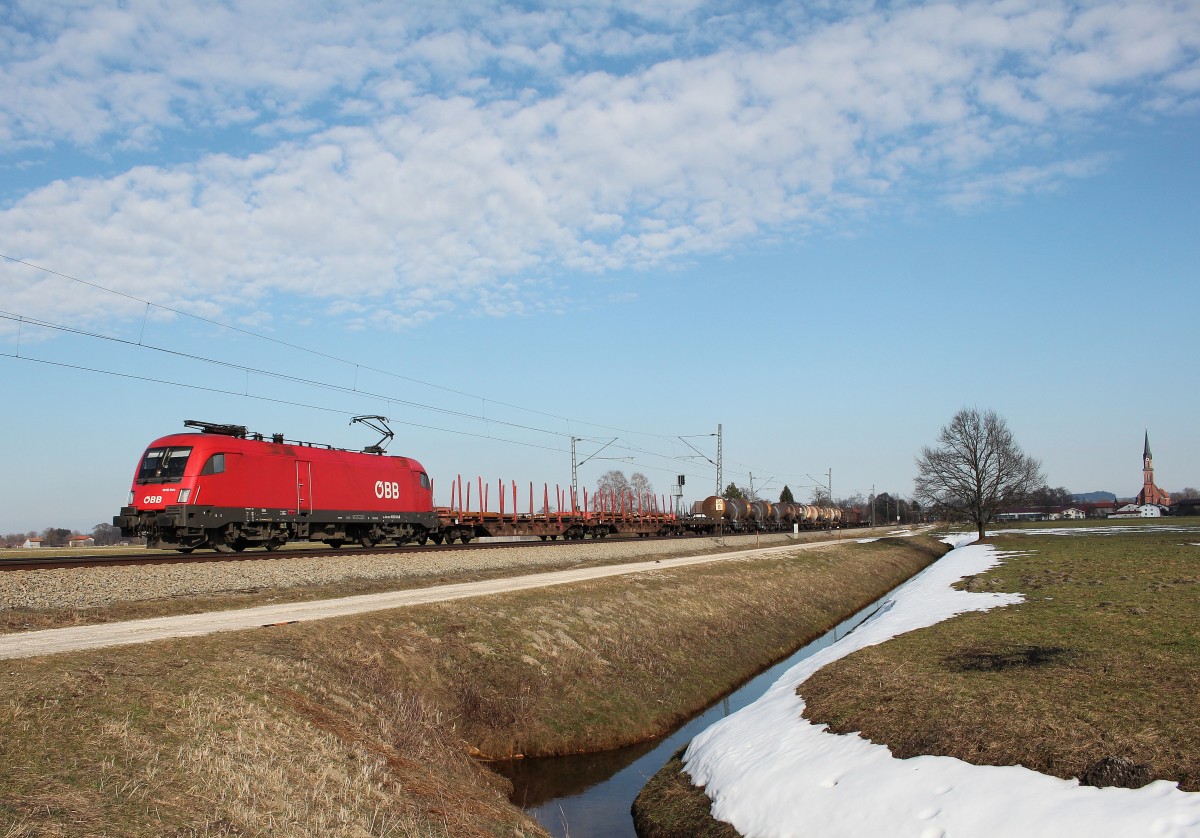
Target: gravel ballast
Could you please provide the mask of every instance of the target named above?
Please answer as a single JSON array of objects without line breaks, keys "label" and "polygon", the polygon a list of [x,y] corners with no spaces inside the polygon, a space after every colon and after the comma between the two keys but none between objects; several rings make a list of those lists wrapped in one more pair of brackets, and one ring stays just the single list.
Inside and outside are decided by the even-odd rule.
[{"label": "gravel ballast", "polygon": [[397,579],[402,587],[421,584],[421,580],[511,570],[517,573],[585,564],[618,563],[658,556],[696,555],[787,543],[850,537],[848,532],[685,538],[677,540],[624,540],[463,550],[443,550],[397,554],[332,553],[328,556],[129,566],[0,572],[0,611],[19,609],[76,609],[105,607],[123,603],[207,595],[245,593],[336,584],[341,582]]}]

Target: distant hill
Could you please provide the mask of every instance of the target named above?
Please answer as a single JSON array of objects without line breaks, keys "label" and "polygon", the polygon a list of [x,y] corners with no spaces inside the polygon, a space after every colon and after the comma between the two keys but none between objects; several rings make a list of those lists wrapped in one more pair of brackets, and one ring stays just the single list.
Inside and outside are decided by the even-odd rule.
[{"label": "distant hill", "polygon": [[1073,502],[1085,503],[1108,502],[1115,502],[1117,497],[1114,493],[1103,491],[1097,491],[1071,495]]}]

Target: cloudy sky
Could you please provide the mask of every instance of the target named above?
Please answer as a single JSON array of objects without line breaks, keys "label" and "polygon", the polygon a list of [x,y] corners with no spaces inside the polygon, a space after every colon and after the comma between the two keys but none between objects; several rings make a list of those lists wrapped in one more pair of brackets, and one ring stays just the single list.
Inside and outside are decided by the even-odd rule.
[{"label": "cloudy sky", "polygon": [[961,406],[997,409],[1055,486],[1132,494],[1139,488],[1142,433],[1148,428],[1163,488],[1200,485],[1193,364],[1200,236],[1200,6],[1193,2],[736,3],[665,0],[609,4],[363,3],[9,0],[0,10],[0,364],[4,379],[0,531],[91,526],[116,512],[144,444],[193,417],[354,447],[376,441],[346,425],[354,413],[388,414],[398,434],[390,450],[419,457],[443,485],[457,474],[567,485],[574,436],[585,486],[609,468],[645,472],[661,493],[683,472],[689,500],[715,489],[716,425],[723,425],[724,480],[805,495],[832,475],[834,494],[911,491],[914,455]]}]

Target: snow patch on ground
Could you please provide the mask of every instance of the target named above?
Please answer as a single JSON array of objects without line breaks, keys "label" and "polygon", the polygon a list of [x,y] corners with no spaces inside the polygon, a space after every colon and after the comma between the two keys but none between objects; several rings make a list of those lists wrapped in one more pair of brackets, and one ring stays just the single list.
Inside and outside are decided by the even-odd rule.
[{"label": "snow patch on ground", "polygon": [[1013,534],[1034,536],[1051,535],[1057,536],[1100,535],[1122,535],[1134,533],[1191,533],[1200,532],[1200,526],[1193,524],[1151,524],[1147,525],[1118,525],[1087,527],[1019,528],[988,530],[988,537],[1004,534]]},{"label": "snow patch on ground", "polygon": [[954,551],[896,590],[877,614],[849,635],[789,670],[755,703],[711,726],[692,741],[683,759],[687,770],[713,801],[712,815],[731,824],[745,836],[913,836],[917,838],[989,838],[993,836],[1200,836],[1200,794],[1181,793],[1173,782],[1157,781],[1141,789],[1092,788],[1018,767],[975,766],[949,757],[924,756],[905,760],[894,759],[887,748],[854,735],[834,735],[802,718],[804,702],[795,689],[817,669],[856,650],[967,611],[988,610],[1022,601],[1019,594],[957,592],[950,586],[963,577],[985,571],[1009,555],[989,545],[974,545],[974,533],[947,537]]}]

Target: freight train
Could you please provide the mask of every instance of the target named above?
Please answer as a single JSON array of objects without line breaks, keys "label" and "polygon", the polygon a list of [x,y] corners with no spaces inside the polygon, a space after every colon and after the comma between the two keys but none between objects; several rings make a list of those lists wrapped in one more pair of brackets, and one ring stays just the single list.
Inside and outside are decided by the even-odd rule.
[{"label": "freight train", "polygon": [[[414,458],[386,455],[381,444],[354,451],[250,433],[246,427],[188,420],[183,424],[198,431],[168,435],[151,442],[136,467],[127,504],[112,521],[124,537],[143,537],[150,548],[172,549],[187,553],[204,547],[231,554],[254,546],[274,551],[290,541],[323,542],[334,548],[353,542],[369,548],[382,543],[466,543],[475,538],[493,536],[535,536],[544,539],[774,531],[846,525],[841,509],[795,504],[776,504],[707,498],[701,515],[677,516],[656,499],[625,494],[570,498],[557,489],[553,512],[548,487],[544,488],[542,508],[535,512],[532,484],[526,513],[517,512],[517,486],[497,485],[499,511],[487,511],[490,487],[478,482],[478,510],[471,511],[469,482],[464,503],[462,479],[450,489],[456,500],[444,507],[434,506],[433,485],[424,467]],[[390,437],[384,417],[354,417]]]}]

